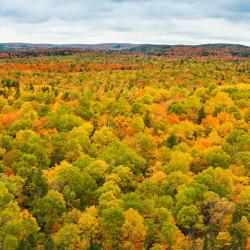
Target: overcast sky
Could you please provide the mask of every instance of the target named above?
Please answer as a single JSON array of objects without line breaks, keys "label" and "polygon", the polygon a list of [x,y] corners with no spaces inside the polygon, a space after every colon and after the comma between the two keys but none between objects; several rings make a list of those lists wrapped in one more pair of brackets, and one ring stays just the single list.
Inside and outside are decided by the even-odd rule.
[{"label": "overcast sky", "polygon": [[237,43],[250,45],[250,0],[132,0],[0,0],[0,42],[21,42],[44,43],[93,43],[116,42],[146,43],[169,44],[194,44],[224,42],[225,43]]}]

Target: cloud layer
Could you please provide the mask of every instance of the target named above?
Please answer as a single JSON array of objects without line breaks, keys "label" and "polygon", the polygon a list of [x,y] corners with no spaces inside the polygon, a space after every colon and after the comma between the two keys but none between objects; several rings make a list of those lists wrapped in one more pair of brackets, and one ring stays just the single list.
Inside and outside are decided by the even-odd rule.
[{"label": "cloud layer", "polygon": [[196,44],[218,42],[240,43],[250,45],[250,0],[212,0],[208,1],[200,0],[42,0],[38,1],[32,0],[0,0],[0,42],[24,42],[47,43],[91,43],[114,42],[150,43],[169,44]]}]

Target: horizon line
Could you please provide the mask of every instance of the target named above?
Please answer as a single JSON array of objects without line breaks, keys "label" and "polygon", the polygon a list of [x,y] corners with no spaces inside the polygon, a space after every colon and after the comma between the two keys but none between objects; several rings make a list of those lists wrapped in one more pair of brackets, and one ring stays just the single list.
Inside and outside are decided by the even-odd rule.
[{"label": "horizon line", "polygon": [[154,45],[179,46],[191,46],[210,45],[240,45],[248,47],[250,47],[250,46],[239,42],[240,43],[232,42],[212,42],[195,44],[183,43],[178,43],[174,44],[168,43],[142,43],[124,42],[110,42],[92,43],[53,43],[48,43],[30,42],[0,42],[0,44],[22,44],[41,45],[83,45],[95,45],[110,44],[108,45],[115,44],[121,44],[140,45]]}]

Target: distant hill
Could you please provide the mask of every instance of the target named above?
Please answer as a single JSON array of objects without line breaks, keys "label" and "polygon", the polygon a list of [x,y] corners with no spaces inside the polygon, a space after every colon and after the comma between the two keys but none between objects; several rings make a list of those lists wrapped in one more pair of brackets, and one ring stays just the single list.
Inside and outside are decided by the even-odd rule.
[{"label": "distant hill", "polygon": [[170,48],[174,46],[168,45],[157,45],[147,44],[143,44],[145,45],[140,45],[132,47],[126,50],[129,52],[142,53],[157,51]]},{"label": "distant hill", "polygon": [[244,45],[236,44],[226,44],[220,43],[222,44],[212,44],[192,45],[150,45],[144,44],[146,45],[140,45],[129,48],[127,51],[132,52],[150,53],[157,52],[161,52],[168,49],[181,49],[179,50],[188,49],[203,49],[222,50],[229,49],[233,50],[242,49],[250,49],[250,47]]},{"label": "distant hill", "polygon": [[126,51],[129,53],[141,53],[152,56],[162,56],[170,58],[187,58],[191,57],[200,58],[214,58],[221,59],[250,58],[250,47],[242,45],[234,44],[204,44],[202,45],[141,45],[127,49]]},{"label": "distant hill", "polygon": [[[154,51],[171,48],[182,47],[190,47],[189,45],[165,45],[143,44],[120,43],[112,43],[90,44],[42,44],[22,43],[0,43],[0,51],[7,50],[32,50],[39,49],[37,50],[44,49],[71,49],[94,50],[109,50],[120,51],[124,50],[130,52],[140,52],[144,53],[150,51]],[[226,44],[220,43],[218,44],[207,44],[190,46],[193,47],[199,47],[213,49],[231,49],[250,48],[244,45],[232,44]]]},{"label": "distant hill", "polygon": [[42,44],[20,43],[0,43],[0,58],[25,57],[32,57],[45,55],[46,56],[51,56],[56,55],[63,56],[86,51],[91,51],[131,53],[139,53],[148,56],[159,56],[176,59],[181,58],[197,58],[216,59],[239,60],[249,60],[250,56],[250,47],[238,44],[225,44],[221,43],[213,44],[191,45],[166,45],[144,44],[116,43],[90,44]]},{"label": "distant hill", "polygon": [[244,45],[238,44],[230,44],[220,43],[216,43],[214,44],[206,44],[198,45],[198,47],[208,48],[213,49],[236,49],[249,48],[249,47]]},{"label": "distant hill", "polygon": [[30,50],[39,49],[37,50],[44,49],[72,49],[93,50],[125,50],[133,48],[138,46],[140,46],[136,44],[122,43],[113,43],[93,44],[41,44],[21,43],[0,43],[0,50]]}]

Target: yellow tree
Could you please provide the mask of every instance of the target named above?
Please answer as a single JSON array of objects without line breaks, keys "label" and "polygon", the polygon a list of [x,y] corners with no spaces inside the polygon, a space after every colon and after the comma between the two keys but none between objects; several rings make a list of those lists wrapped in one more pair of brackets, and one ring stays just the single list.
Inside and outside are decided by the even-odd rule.
[{"label": "yellow tree", "polygon": [[123,248],[126,249],[132,249],[137,250],[142,249],[142,247],[146,234],[146,229],[144,225],[143,217],[136,211],[135,210],[130,208],[129,210],[128,210],[124,213],[125,217],[125,221],[121,229],[123,241]]}]

